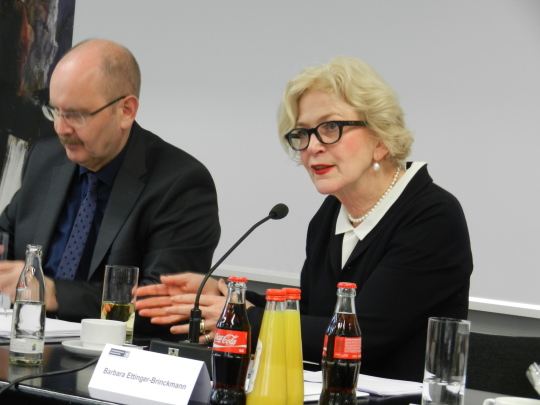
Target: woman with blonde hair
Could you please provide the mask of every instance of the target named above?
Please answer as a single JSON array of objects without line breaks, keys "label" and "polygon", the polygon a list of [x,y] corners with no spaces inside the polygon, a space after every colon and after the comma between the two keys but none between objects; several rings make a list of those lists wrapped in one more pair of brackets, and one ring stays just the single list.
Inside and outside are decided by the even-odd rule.
[{"label": "woman with blonde hair", "polygon": [[[466,319],[468,311],[469,280],[473,267],[469,236],[462,208],[454,196],[433,183],[424,162],[407,162],[413,138],[404,121],[402,110],[394,92],[370,66],[353,58],[337,57],[325,65],[304,70],[287,85],[279,113],[279,139],[290,155],[304,166],[318,191],[328,196],[311,221],[308,229],[305,261],[301,274],[301,317],[304,360],[320,362],[325,331],[334,310],[338,281],[357,283],[356,310],[362,332],[362,374],[422,382],[428,317],[436,316]],[[142,315],[153,316],[156,323],[184,320],[190,309],[188,302],[200,276],[189,274],[161,278],[164,285],[142,287],[140,295],[169,294],[180,304],[161,309],[158,297],[137,303]],[[201,307],[208,330],[214,328],[219,306],[224,307],[218,283],[213,282],[204,290],[206,307]],[[263,314],[264,297],[248,291],[249,306],[248,313],[256,342]],[[181,333],[187,333],[187,325],[177,325],[171,330]]]}]

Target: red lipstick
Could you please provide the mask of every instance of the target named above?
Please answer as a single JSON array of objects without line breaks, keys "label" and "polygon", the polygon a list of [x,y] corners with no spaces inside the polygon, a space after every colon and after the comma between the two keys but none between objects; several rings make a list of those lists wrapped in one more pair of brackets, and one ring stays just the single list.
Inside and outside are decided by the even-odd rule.
[{"label": "red lipstick", "polygon": [[327,173],[333,169],[335,167],[331,165],[312,165],[311,167],[317,175],[323,175]]}]

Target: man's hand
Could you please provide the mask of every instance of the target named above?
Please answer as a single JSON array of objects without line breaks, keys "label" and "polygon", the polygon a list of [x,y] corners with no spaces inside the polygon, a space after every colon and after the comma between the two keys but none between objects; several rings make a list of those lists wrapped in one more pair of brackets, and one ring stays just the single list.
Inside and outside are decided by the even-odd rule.
[{"label": "man's hand", "polygon": [[[0,261],[0,291],[9,295],[12,303],[14,302],[15,298],[17,284],[25,263],[24,261]],[[56,298],[56,292],[54,280],[48,277],[45,277],[45,303],[47,311],[58,311],[58,304]]]},{"label": "man's hand", "polygon": [[12,303],[14,302],[16,290],[16,287],[25,263],[24,261],[9,261],[0,261],[0,291],[5,294],[9,295]]}]

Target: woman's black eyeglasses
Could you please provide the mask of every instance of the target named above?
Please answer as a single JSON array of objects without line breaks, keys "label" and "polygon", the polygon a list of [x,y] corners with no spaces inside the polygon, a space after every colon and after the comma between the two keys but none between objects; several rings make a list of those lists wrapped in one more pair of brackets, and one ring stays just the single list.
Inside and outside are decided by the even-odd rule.
[{"label": "woman's black eyeglasses", "polygon": [[327,122],[324,122],[315,127],[310,129],[302,128],[296,128],[292,130],[284,136],[287,140],[291,148],[297,151],[305,150],[308,146],[312,134],[314,134],[319,142],[326,145],[333,144],[339,141],[342,135],[344,125],[345,126],[359,126],[364,127],[368,125],[365,121],[331,121]]}]

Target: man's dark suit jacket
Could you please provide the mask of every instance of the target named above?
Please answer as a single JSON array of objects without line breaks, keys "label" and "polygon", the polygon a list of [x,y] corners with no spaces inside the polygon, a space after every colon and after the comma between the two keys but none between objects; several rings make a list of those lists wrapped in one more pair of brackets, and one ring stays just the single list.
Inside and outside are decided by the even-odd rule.
[{"label": "man's dark suit jacket", "polygon": [[[362,358],[361,373],[380,377],[416,381],[422,381],[428,318],[437,316],[467,319],[469,282],[473,267],[469,235],[463,211],[455,197],[432,182],[427,166],[423,166],[410,181],[400,196],[372,230],[355,247],[344,267],[340,266],[343,234],[335,235],[336,224],[341,205],[338,199],[332,196],[327,197],[309,225],[306,248],[306,259],[301,275],[301,319],[304,359],[320,363],[324,336],[335,307],[338,281],[357,283],[356,310],[362,334]],[[248,310],[253,335],[257,336],[263,308],[253,307]],[[250,292],[246,298],[260,306],[259,298]]]},{"label": "man's dark suit jacket", "polygon": [[[139,285],[158,283],[160,275],[188,271],[206,272],[210,268],[212,257],[220,236],[216,189],[210,173],[200,162],[185,152],[167,143],[157,136],[143,129],[135,122],[132,128],[127,151],[113,186],[95,246],[87,281],[55,280],[59,309],[56,315],[61,319],[77,321],[83,318],[99,318],[105,264],[110,264],[139,266],[140,270]],[[10,233],[10,259],[24,260],[26,244],[42,244],[45,259],[69,189],[79,166],[69,160],[58,138],[42,138],[34,144],[29,154],[23,174],[22,186],[0,217],[0,228]],[[136,319],[135,334],[149,332],[150,324],[146,320]]]}]

